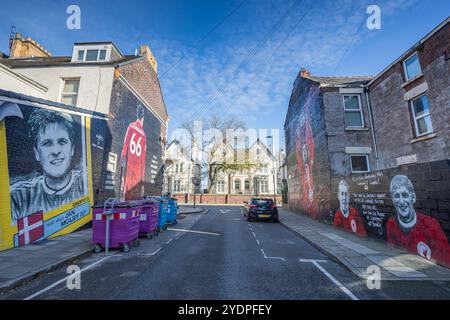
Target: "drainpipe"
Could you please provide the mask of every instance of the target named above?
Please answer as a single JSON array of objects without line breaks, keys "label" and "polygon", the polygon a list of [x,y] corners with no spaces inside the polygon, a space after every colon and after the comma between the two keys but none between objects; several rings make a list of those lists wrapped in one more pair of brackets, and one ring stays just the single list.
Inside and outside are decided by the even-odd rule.
[{"label": "drainpipe", "polygon": [[372,138],[375,152],[375,156],[377,171],[380,170],[380,166],[378,152],[378,148],[375,134],[374,127],[371,104],[369,97],[369,88],[366,86],[364,86],[364,91],[366,98],[369,114],[369,118],[371,130]]}]

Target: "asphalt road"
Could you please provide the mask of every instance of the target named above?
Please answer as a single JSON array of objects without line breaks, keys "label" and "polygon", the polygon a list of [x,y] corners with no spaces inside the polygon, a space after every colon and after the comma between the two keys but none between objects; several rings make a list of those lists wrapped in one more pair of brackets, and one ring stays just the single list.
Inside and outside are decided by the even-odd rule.
[{"label": "asphalt road", "polygon": [[152,240],[142,240],[142,245],[126,254],[118,253],[111,256],[93,255],[75,263],[82,269],[80,290],[68,290],[66,284],[66,269],[62,268],[1,296],[0,299],[103,299],[152,299],[211,300],[215,299],[272,300],[293,300],[407,299],[450,299],[450,287],[448,283],[421,282],[383,282],[381,290],[369,290],[365,280],[359,278],[344,267],[330,259],[280,224],[257,222],[249,223],[245,220],[239,207],[210,207],[208,214],[187,215],[179,224]]}]

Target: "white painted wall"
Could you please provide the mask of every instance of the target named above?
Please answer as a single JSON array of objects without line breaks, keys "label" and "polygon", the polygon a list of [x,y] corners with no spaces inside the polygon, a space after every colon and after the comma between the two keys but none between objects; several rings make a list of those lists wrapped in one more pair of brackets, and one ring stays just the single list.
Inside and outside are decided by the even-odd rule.
[{"label": "white painted wall", "polygon": [[9,68],[1,64],[0,65],[0,89],[26,95],[41,98],[45,97],[47,88],[15,72]]},{"label": "white painted wall", "polygon": [[114,74],[114,66],[105,66],[79,65],[75,66],[54,66],[50,67],[18,68],[13,70],[34,80],[39,82],[48,87],[48,91],[43,98],[54,101],[60,102],[63,78],[80,78],[80,85],[77,106],[78,107],[107,114],[109,111]]}]

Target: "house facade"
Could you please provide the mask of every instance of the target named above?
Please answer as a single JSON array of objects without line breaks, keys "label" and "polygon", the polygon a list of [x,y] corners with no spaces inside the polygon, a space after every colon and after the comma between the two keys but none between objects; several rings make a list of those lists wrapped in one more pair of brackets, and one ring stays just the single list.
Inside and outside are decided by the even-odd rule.
[{"label": "house facade", "polygon": [[293,210],[365,237],[372,236],[444,265],[450,266],[450,184],[450,76],[450,68],[448,56],[450,39],[450,19],[447,19],[379,74],[375,77],[315,77],[306,70],[302,70],[295,82],[285,123],[286,146],[287,152],[286,159],[289,191],[288,196],[288,206]]}]

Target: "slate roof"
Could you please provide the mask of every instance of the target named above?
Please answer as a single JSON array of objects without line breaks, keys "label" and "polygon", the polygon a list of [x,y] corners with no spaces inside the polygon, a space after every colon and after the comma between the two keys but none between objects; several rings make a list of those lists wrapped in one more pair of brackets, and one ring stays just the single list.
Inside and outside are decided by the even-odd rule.
[{"label": "slate roof", "polygon": [[311,76],[307,76],[306,78],[319,83],[323,85],[332,86],[351,86],[364,85],[371,81],[374,77],[366,76],[344,77],[327,77]]},{"label": "slate roof", "polygon": [[59,66],[79,66],[102,65],[114,65],[134,60],[140,58],[139,56],[129,55],[122,59],[114,61],[102,62],[93,62],[85,63],[87,62],[77,63],[71,63],[72,56],[46,57],[24,58],[22,59],[0,59],[0,63],[13,69],[16,68],[42,67]]}]

